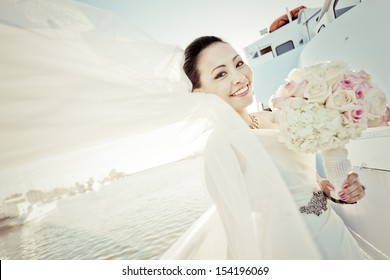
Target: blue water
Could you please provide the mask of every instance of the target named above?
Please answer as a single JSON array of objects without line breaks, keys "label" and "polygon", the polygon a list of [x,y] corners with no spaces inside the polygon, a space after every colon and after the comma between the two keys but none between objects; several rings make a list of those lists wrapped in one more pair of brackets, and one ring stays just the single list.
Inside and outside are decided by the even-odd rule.
[{"label": "blue water", "polygon": [[59,200],[57,209],[48,215],[24,225],[1,231],[0,236],[0,259],[51,259],[55,260],[76,259],[126,259],[133,260],[158,259],[184,232],[198,217],[211,206],[211,200],[203,183],[202,162],[200,158],[195,158],[173,163],[135,174],[112,183],[103,187],[97,192],[91,192]]}]

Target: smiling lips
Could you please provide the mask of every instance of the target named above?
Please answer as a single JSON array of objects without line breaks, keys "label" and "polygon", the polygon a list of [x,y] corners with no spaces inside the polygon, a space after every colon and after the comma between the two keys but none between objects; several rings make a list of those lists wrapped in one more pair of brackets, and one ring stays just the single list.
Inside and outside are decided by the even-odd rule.
[{"label": "smiling lips", "polygon": [[233,96],[243,96],[247,94],[249,90],[249,86],[247,84],[246,86],[238,90],[232,94],[230,95]]}]

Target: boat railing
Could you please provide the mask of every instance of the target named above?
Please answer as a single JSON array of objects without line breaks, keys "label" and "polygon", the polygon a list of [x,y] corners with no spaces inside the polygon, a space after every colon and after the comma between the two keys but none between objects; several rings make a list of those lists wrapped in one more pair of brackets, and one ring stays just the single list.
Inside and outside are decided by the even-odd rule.
[{"label": "boat railing", "polygon": [[363,0],[327,0],[324,4],[321,10],[321,12],[318,18],[318,23],[316,27],[315,28],[315,33],[319,33],[322,29],[326,27],[330,24],[336,19],[357,5],[363,2],[361,1]]},{"label": "boat railing", "polygon": [[227,241],[223,226],[220,220],[215,206],[212,206],[172,245],[160,258],[163,260],[186,260],[190,259],[195,260],[211,260],[226,259],[227,253],[226,248]]},{"label": "boat railing", "polygon": [[306,42],[309,42],[315,35],[316,34],[314,30],[315,26],[317,23],[317,19],[321,11],[321,9],[319,9],[308,17],[307,19],[306,16],[306,9],[304,9],[299,12],[298,23],[299,24],[300,24],[305,28]]}]

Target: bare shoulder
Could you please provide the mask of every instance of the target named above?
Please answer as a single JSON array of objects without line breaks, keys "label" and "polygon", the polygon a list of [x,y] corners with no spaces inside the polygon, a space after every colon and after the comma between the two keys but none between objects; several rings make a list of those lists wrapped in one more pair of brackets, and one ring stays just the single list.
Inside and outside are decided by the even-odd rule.
[{"label": "bare shoulder", "polygon": [[250,113],[255,116],[259,119],[260,127],[260,128],[265,129],[277,128],[277,124],[272,121],[272,112],[268,111],[257,111],[259,112]]}]

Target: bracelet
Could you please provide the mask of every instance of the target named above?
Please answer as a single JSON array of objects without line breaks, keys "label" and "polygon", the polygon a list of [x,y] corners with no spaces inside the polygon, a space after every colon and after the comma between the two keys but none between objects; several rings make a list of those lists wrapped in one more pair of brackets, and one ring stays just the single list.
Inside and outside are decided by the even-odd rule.
[{"label": "bracelet", "polygon": [[358,202],[351,202],[353,203],[346,202],[342,200],[339,200],[329,196],[323,191],[324,195],[329,199],[334,202],[338,204],[355,204]]}]

